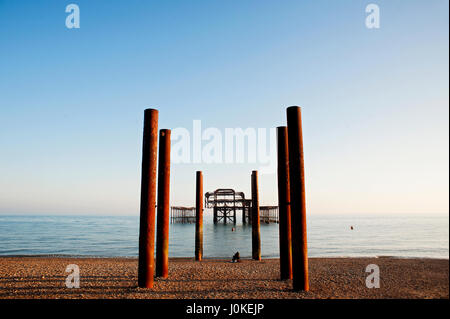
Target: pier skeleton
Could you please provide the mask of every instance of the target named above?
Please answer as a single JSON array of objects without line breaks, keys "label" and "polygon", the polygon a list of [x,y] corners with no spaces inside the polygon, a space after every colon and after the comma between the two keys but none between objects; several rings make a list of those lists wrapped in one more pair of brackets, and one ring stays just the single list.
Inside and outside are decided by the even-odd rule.
[{"label": "pier skeleton", "polygon": [[[232,189],[226,189],[218,189],[213,192],[209,192],[205,193],[205,208],[213,208],[213,220],[214,224],[221,222],[226,223],[230,222],[236,224],[237,216],[237,212],[242,212],[242,224],[252,223],[251,212],[251,199],[246,199],[244,192],[238,192]],[[260,206],[260,221],[264,223],[272,223],[270,222],[278,223],[278,206]]]},{"label": "pier skeleton", "polygon": [[232,189],[218,189],[213,192],[209,192],[205,193],[205,207],[209,208],[213,208],[213,221],[215,225],[222,220],[226,224],[228,221],[236,224],[236,211],[242,211],[243,221],[244,225],[247,222],[250,208],[251,200],[245,198],[244,192],[237,192]]},{"label": "pier skeleton", "polygon": [[172,206],[171,209],[170,213],[170,217],[171,223],[195,223],[196,219],[196,212],[195,207],[194,207]]}]

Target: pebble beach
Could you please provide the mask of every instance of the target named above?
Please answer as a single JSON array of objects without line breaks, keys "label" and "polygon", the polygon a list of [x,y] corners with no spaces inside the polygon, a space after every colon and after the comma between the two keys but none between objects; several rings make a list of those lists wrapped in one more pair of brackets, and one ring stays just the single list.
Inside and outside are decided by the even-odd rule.
[{"label": "pebble beach", "polygon": [[[309,258],[310,292],[293,292],[291,280],[279,281],[279,259],[265,259],[261,261],[243,260],[238,263],[232,263],[228,260],[208,259],[198,262],[190,258],[171,258],[169,265],[169,275],[167,279],[155,278],[154,289],[137,288],[137,258],[66,258],[44,257],[0,257],[0,299],[31,299],[110,299],[184,299],[188,298],[203,299],[323,299],[336,298],[340,299],[395,298],[405,299],[418,298],[449,298],[449,259],[403,259],[386,257],[374,258]],[[374,263],[380,268],[380,288],[366,288],[366,266]],[[66,277],[70,274],[65,270],[68,264],[77,264],[80,271],[80,288],[66,288]]]}]

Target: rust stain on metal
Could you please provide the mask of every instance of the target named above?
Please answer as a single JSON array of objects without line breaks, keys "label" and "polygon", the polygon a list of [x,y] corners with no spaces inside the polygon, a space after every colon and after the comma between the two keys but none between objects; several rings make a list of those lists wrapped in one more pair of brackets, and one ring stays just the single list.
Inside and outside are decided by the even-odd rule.
[{"label": "rust stain on metal", "polygon": [[142,156],[141,200],[140,207],[140,221],[139,244],[138,275],[138,286],[144,288],[153,288],[154,264],[154,248],[155,226],[155,212],[156,190],[156,173],[158,133],[158,111],[154,109],[146,109],[144,113],[143,151]]},{"label": "rust stain on metal", "polygon": [[169,247],[169,210],[170,202],[169,198],[170,190],[170,144],[171,130],[163,129],[160,132],[159,149],[158,172],[158,184],[157,207],[157,227],[156,250],[156,277],[168,278],[168,271],[169,257],[168,253]]},{"label": "rust stain on metal", "polygon": [[278,159],[277,166],[278,188],[279,216],[279,236],[280,258],[280,280],[292,279],[292,258],[291,235],[291,220],[290,197],[289,166],[288,135],[286,126],[277,127],[277,151]]},{"label": "rust stain on metal", "polygon": [[304,161],[303,148],[302,126],[301,119],[301,109],[297,106],[287,107],[288,146],[289,154],[289,172],[290,188],[291,210],[291,225],[292,247],[293,283],[294,290],[298,290],[309,291],[308,263],[307,246],[306,212],[305,191]]}]

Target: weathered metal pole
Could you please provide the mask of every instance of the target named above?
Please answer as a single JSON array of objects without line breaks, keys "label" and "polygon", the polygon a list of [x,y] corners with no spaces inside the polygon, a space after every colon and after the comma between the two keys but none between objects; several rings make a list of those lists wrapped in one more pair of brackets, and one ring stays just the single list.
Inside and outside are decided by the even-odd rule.
[{"label": "weathered metal pole", "polygon": [[197,171],[196,174],[196,224],[195,231],[196,229],[195,240],[195,260],[200,261],[202,260],[203,252],[203,194],[203,176],[201,171]]},{"label": "weathered metal pole", "polygon": [[138,286],[144,288],[153,288],[154,264],[155,211],[156,189],[156,175],[158,131],[158,111],[154,109],[146,109],[144,113],[143,151],[142,156],[141,200],[140,209],[140,222],[139,245],[138,274]]},{"label": "weathered metal pole", "polygon": [[304,167],[303,144],[301,114],[301,109],[297,106],[287,107],[288,144],[289,156],[289,172],[290,188],[291,210],[291,225],[292,247],[293,281],[293,286],[294,290],[300,290],[309,291],[308,263],[307,246],[306,210],[305,195],[305,184]]},{"label": "weathered metal pole", "polygon": [[287,127],[277,127],[277,146],[278,162],[277,166],[278,184],[279,219],[279,237],[280,259],[280,280],[292,279],[292,258],[291,235],[291,222],[290,199],[289,167],[289,161],[288,140]]},{"label": "weathered metal pole", "polygon": [[157,227],[156,250],[156,277],[168,278],[168,268],[169,258],[168,254],[169,244],[169,201],[170,179],[170,141],[171,131],[167,129],[160,130],[159,143],[158,177],[157,209]]},{"label": "weathered metal pole", "polygon": [[258,171],[252,171],[251,185],[252,195],[252,258],[255,260],[261,260],[261,253],[260,232],[260,216],[259,218],[260,212],[259,203],[258,180]]}]

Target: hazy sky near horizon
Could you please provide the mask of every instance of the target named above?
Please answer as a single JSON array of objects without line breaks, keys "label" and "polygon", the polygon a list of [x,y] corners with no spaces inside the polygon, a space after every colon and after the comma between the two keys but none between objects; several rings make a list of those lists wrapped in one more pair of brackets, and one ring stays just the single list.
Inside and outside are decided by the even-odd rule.
[{"label": "hazy sky near horizon", "polygon": [[[0,214],[139,214],[143,111],[149,107],[159,108],[159,128],[184,127],[192,132],[193,120],[201,120],[203,128],[270,128],[286,124],[285,108],[291,105],[302,106],[308,213],[314,214],[367,213],[448,213],[449,201],[449,33],[448,0],[334,1],[255,1],[85,1],[24,1],[0,0]],[[195,202],[195,170],[204,171],[204,191],[211,191],[219,187],[234,188],[250,196],[250,173],[258,164],[173,164],[171,174],[171,201],[173,205],[192,206]],[[276,174],[260,175],[260,200],[263,205],[277,205]],[[365,27],[366,7],[370,2],[380,6],[380,29],[369,29]],[[67,29],[65,6],[71,3],[79,4],[80,29]]]}]

